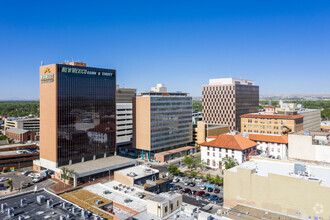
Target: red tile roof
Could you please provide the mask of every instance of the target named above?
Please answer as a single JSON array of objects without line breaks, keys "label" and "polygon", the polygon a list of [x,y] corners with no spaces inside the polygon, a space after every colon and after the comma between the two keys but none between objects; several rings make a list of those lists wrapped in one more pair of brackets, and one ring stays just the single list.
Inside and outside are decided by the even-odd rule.
[{"label": "red tile roof", "polygon": [[252,134],[249,134],[249,139],[255,141],[270,142],[275,143],[279,143],[288,144],[288,136],[286,135],[279,136],[271,135]]},{"label": "red tile roof", "polygon": [[200,145],[205,146],[207,146],[223,148],[238,150],[243,150],[254,147],[258,145],[257,143],[246,138],[241,135],[235,135],[223,134],[221,135],[220,135],[214,140],[208,142],[204,142]]},{"label": "red tile roof", "polygon": [[240,118],[260,118],[277,119],[299,119],[304,117],[304,116],[299,114],[297,115],[290,116],[288,115],[275,115],[259,114],[245,114],[240,116],[242,117]]}]

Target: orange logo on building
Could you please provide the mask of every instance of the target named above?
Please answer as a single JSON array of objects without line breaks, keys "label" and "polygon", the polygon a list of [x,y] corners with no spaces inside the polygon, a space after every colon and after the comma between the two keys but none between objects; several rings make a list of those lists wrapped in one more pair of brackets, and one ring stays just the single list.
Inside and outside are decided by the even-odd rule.
[{"label": "orange logo on building", "polygon": [[48,68],[47,67],[44,71],[44,73],[50,73],[50,69]]}]

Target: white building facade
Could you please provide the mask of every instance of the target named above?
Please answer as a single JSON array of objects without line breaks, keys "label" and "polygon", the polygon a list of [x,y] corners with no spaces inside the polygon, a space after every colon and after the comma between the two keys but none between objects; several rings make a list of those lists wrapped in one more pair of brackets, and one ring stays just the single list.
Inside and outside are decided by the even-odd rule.
[{"label": "white building facade", "polygon": [[201,159],[206,162],[208,167],[215,169],[223,169],[222,160],[224,158],[231,158],[235,160],[240,164],[248,160],[251,154],[256,152],[257,148],[257,143],[246,138],[240,135],[222,134],[224,135],[220,135],[215,139],[201,144]]},{"label": "white building facade", "polygon": [[249,134],[249,139],[258,143],[257,150],[261,151],[261,155],[267,157],[275,159],[287,159],[288,155],[288,137],[285,135],[273,135],[253,134]]}]

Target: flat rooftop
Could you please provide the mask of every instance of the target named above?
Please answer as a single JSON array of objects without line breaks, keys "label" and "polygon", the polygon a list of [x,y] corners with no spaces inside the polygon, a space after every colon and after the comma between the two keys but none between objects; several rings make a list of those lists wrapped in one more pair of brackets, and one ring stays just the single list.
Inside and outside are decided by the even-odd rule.
[{"label": "flat rooftop", "polygon": [[18,149],[18,148],[23,149],[29,147],[36,147],[36,144],[26,143],[28,144],[12,144],[2,145],[0,146],[0,150],[4,150],[11,149],[11,150]]},{"label": "flat rooftop", "polygon": [[[145,210],[146,210],[146,199],[147,199],[153,196],[154,194],[147,192],[142,189],[135,187],[128,186],[124,184],[122,184],[116,181],[109,181],[111,182],[94,184],[89,186],[84,187],[84,189],[103,197],[114,202],[114,206],[115,206],[117,202],[119,204],[135,211],[136,212],[141,212]],[[139,194],[145,195],[143,199],[139,198]],[[111,193],[106,194],[103,192],[108,191]]]},{"label": "flat rooftop", "polygon": [[135,174],[134,179],[139,179],[150,175],[159,173],[159,170],[151,168],[141,165],[137,166],[131,167],[130,168],[122,169],[114,172],[116,172],[125,175],[129,176],[129,175],[134,173]]},{"label": "flat rooftop", "polygon": [[300,135],[315,136],[313,135],[318,136],[330,136],[330,133],[329,132],[313,131],[307,131],[302,130],[298,131],[292,134],[294,135],[295,134]]},{"label": "flat rooftop", "polygon": [[[256,172],[255,175],[263,176],[267,177],[269,173],[295,178],[305,179],[307,180],[320,182],[320,185],[323,186],[330,187],[330,167],[326,166],[319,165],[307,163],[298,162],[284,161],[267,159],[257,158],[253,157],[252,160],[243,163],[239,165],[228,170],[228,171],[233,172],[237,172],[237,168],[241,168],[245,169],[254,170],[255,168]],[[303,176],[294,174],[294,168],[295,164],[306,165],[306,170],[311,176]]]},{"label": "flat rooftop", "polygon": [[[112,156],[108,157],[94,160],[90,160],[85,162],[77,163],[70,165],[63,166],[74,170],[77,177],[80,177],[93,174],[95,173],[99,173],[105,171],[112,170],[127,166],[134,165],[136,164],[136,160],[124,157],[118,156]],[[59,167],[60,170],[63,167]]]},{"label": "flat rooftop", "polygon": [[[27,219],[58,219],[62,216],[66,216],[69,215],[69,219],[80,219],[82,215],[80,215],[82,208],[74,204],[67,201],[56,195],[45,190],[41,190],[35,193],[32,191],[26,193],[18,194],[0,199],[0,204],[7,203],[8,208],[14,208],[14,217],[9,218],[6,210],[4,213],[0,212],[0,219],[18,219],[19,216],[23,216]],[[37,196],[44,196],[46,200],[53,199],[53,208],[49,208],[47,205],[47,202],[40,204],[37,203]],[[27,201],[27,205],[23,207],[20,206],[21,202],[24,197]],[[77,211],[74,215],[72,211],[71,211],[74,206]],[[65,210],[62,206],[63,202],[67,203]],[[94,219],[94,215],[93,217],[90,213],[88,219]]]},{"label": "flat rooftop", "polygon": [[162,193],[157,195],[156,195],[150,198],[149,199],[149,200],[154,201],[160,203],[165,203],[181,196],[180,194],[174,193]]}]

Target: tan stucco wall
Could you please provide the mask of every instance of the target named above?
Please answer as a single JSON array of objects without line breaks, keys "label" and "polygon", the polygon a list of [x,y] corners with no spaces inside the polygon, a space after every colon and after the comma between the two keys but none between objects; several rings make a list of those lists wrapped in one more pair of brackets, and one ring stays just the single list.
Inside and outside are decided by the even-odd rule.
[{"label": "tan stucco wall", "polygon": [[[178,209],[178,208],[182,206],[182,196],[179,197],[174,199],[170,201],[168,201],[164,203],[159,203],[155,201],[149,200],[147,200],[147,212],[162,218],[163,217]],[[170,209],[170,205],[173,204],[173,210]],[[165,212],[165,207],[167,207],[167,212]],[[179,205],[176,204],[178,204],[177,201],[179,201]],[[158,208],[159,206],[160,208],[160,209]]]},{"label": "tan stucco wall", "polygon": [[330,187],[320,186],[319,182],[306,180],[299,178],[277,175],[273,174],[269,174],[268,177],[264,176],[255,175],[253,171],[246,169],[238,168],[237,172],[225,171],[224,178],[224,207],[233,207],[239,203],[256,207],[299,217],[304,219],[308,219],[310,215],[312,219],[316,216],[326,219],[330,219]]},{"label": "tan stucco wall", "polygon": [[134,186],[134,178],[115,171],[114,174],[114,180],[123,184],[131,186]]},{"label": "tan stucco wall", "polygon": [[57,124],[57,80],[57,72],[56,63],[51,65],[41,66],[40,69],[40,78],[44,73],[45,69],[50,68],[50,74],[54,74],[54,82],[48,83],[40,83],[40,158],[44,158],[53,162],[57,162],[57,130],[56,132]]},{"label": "tan stucco wall", "polygon": [[136,149],[150,150],[150,128],[150,97],[134,97],[133,100],[133,147],[138,148]]},{"label": "tan stucco wall", "polygon": [[229,125],[227,125],[227,127],[214,128],[210,129],[207,130],[206,127],[209,126],[205,123],[200,121],[198,122],[197,123],[197,143],[200,144],[206,141],[206,138],[209,136],[217,136],[221,134],[224,134],[229,132]]}]

